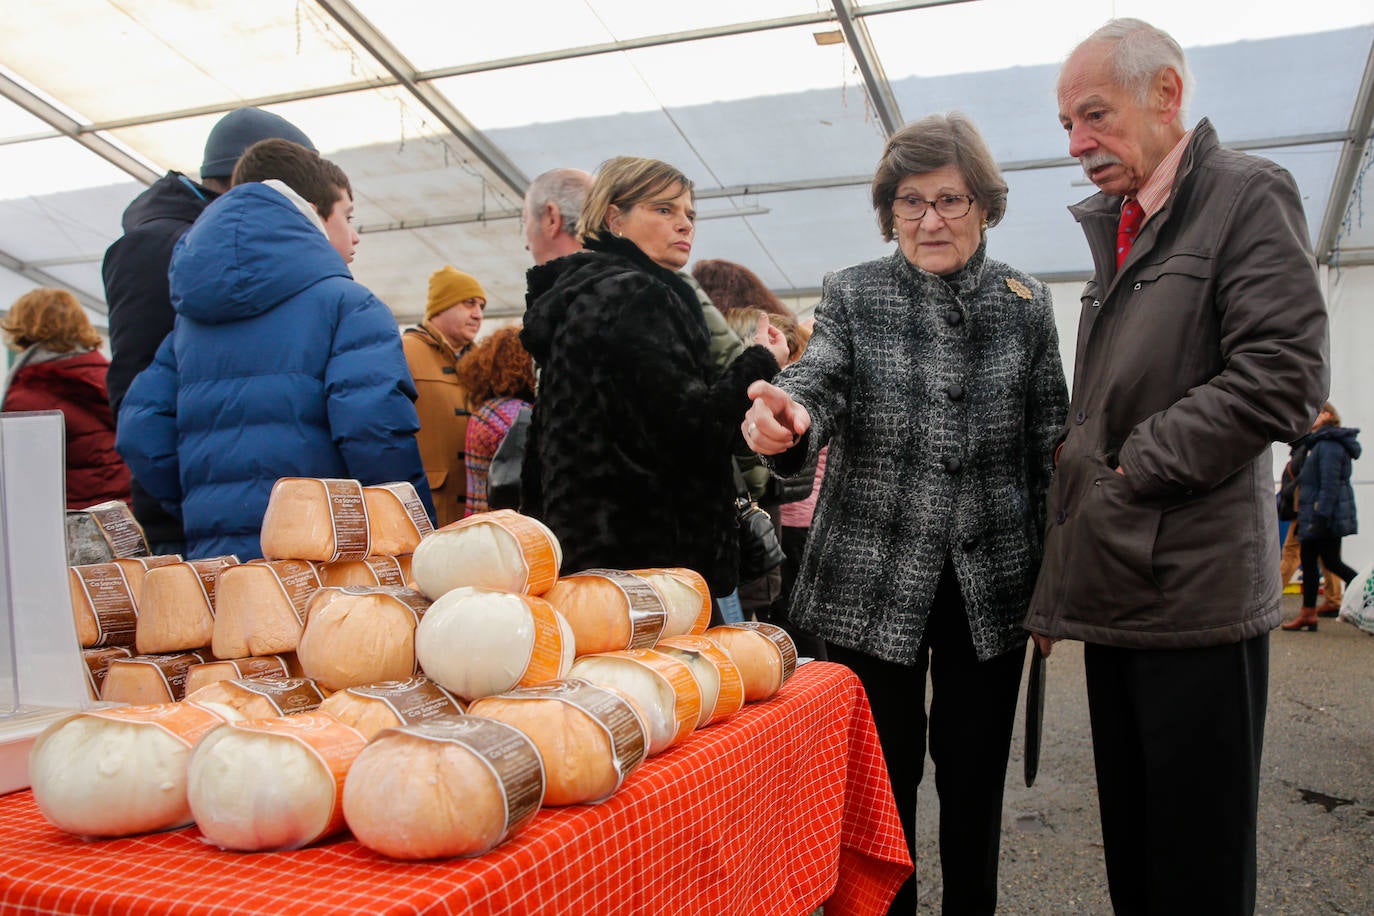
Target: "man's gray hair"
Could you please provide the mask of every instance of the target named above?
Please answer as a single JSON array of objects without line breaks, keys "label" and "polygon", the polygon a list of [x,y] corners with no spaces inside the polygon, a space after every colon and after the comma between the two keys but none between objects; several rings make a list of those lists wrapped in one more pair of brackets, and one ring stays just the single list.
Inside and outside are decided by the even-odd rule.
[{"label": "man's gray hair", "polygon": [[1155,75],[1166,66],[1177,70],[1182,82],[1182,94],[1179,121],[1184,122],[1187,108],[1191,101],[1194,85],[1183,50],[1176,40],[1167,33],[1139,19],[1131,18],[1118,18],[1109,21],[1089,36],[1079,47],[1094,42],[1111,43],[1110,60],[1119,85],[1134,93],[1139,104],[1145,104]]},{"label": "man's gray hair", "polygon": [[591,174],[578,169],[560,168],[543,172],[531,182],[525,197],[528,211],[541,211],[545,204],[551,202],[555,204],[563,220],[562,232],[577,238],[577,221],[593,181]]}]

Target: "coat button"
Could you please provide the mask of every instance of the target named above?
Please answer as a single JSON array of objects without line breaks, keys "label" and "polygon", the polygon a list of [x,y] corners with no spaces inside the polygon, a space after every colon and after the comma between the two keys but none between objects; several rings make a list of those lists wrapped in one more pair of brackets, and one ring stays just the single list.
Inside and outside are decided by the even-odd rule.
[{"label": "coat button", "polygon": [[1142,284],[1138,282],[1133,286],[1133,290],[1138,291],[1142,288]]},{"label": "coat button", "polygon": [[943,467],[945,471],[952,474],[957,473],[961,470],[962,463],[958,457],[951,456],[945,459]]},{"label": "coat button", "polygon": [[1092,308],[1099,308],[1101,305],[1101,301],[1096,299],[1092,303]]},{"label": "coat button", "polygon": [[945,392],[950,400],[956,402],[962,400],[964,395],[964,388],[958,383],[952,383],[946,387]]},{"label": "coat button", "polygon": [[1056,523],[1062,525],[1067,520],[1068,514],[1066,510],[1061,509],[1056,512]]},{"label": "coat button", "polygon": [[956,308],[949,308],[945,313],[945,319],[950,326],[958,326],[963,320],[963,316],[960,310]]},{"label": "coat button", "polygon": [[1076,424],[1081,425],[1085,422],[1086,418],[1086,413],[1081,410],[1076,413],[1075,420]]}]

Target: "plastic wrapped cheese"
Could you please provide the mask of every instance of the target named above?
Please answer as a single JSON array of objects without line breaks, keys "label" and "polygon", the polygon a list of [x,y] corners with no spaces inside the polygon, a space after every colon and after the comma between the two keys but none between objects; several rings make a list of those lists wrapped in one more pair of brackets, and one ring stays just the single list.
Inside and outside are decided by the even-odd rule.
[{"label": "plastic wrapped cheese", "polygon": [[543,596],[557,580],[562,560],[561,547],[552,532],[537,520],[510,510],[496,510],[467,517],[443,527],[424,539],[413,554],[412,570],[418,589],[434,600],[457,587],[473,587]]},{"label": "plastic wrapped cheese", "polygon": [[363,487],[370,529],[371,551],[373,555],[396,556],[411,554],[422,539],[435,530],[413,484],[405,481]]},{"label": "plastic wrapped cheese", "polygon": [[351,560],[320,564],[319,573],[322,586],[342,587],[347,586],[391,586],[404,587],[411,578],[411,558],[407,556],[373,556],[360,560]]},{"label": "plastic wrapped cheese", "polygon": [[570,674],[624,694],[631,700],[640,714],[649,736],[649,755],[657,754],[687,737],[696,728],[701,712],[702,697],[694,677],[684,661],[651,650],[625,650],[581,657],[574,662]]},{"label": "plastic wrapped cheese", "polygon": [[371,553],[371,534],[363,486],[356,480],[343,479],[287,477],[277,480],[272,489],[261,529],[261,545],[264,557],[271,559],[305,559],[324,562],[352,559],[362,559]]},{"label": "plastic wrapped cheese", "polygon": [[709,587],[702,575],[694,570],[678,567],[629,570],[630,572],[643,578],[662,595],[668,615],[662,633],[663,637],[701,634],[709,626],[712,604]]},{"label": "plastic wrapped cheese", "polygon": [[270,655],[217,660],[194,665],[188,670],[186,678],[186,689],[188,696],[200,688],[215,682],[225,680],[298,677],[302,674],[294,652]]},{"label": "plastic wrapped cheese", "polygon": [[304,625],[307,603],[321,584],[316,564],[307,560],[282,560],[250,563],[222,570],[217,590],[216,611],[211,647],[217,657],[227,659],[295,651]]},{"label": "plastic wrapped cheese", "polygon": [[113,500],[79,510],[68,510],[65,517],[65,530],[68,565],[84,565],[108,562],[118,558],[147,556],[148,549],[144,531],[134,517],[129,505],[123,501]]},{"label": "plastic wrapped cheese", "polygon": [[651,648],[662,635],[667,618],[667,606],[661,593],[644,578],[624,571],[605,569],[591,569],[561,578],[544,596],[568,621],[575,635],[577,656],[627,649]]},{"label": "plastic wrapped cheese", "polygon": [[142,585],[147,572],[152,569],[183,562],[182,556],[178,554],[120,558],[109,561],[124,570],[137,605],[141,600]]},{"label": "plastic wrapped cheese", "polygon": [[515,834],[537,815],[544,793],[543,765],[534,743],[519,730],[496,720],[470,716],[435,718],[415,725],[381,731],[358,756],[344,788],[344,810],[348,826],[361,844],[383,855],[408,860],[481,855]]},{"label": "plastic wrapped cheese", "polygon": [[240,717],[238,713],[225,707],[187,703],[172,703],[82,712],[55,723],[38,736],[29,754],[29,775],[34,798],[43,816],[60,829],[80,836],[113,837],[186,826],[192,819],[186,793],[187,763],[196,741],[210,730]]},{"label": "plastic wrapped cheese", "polygon": [[132,646],[135,641],[138,610],[135,594],[124,569],[117,564],[110,562],[69,567],[69,588],[73,615],[80,644],[83,648],[90,648],[115,645]]},{"label": "plastic wrapped cheese", "polygon": [[557,806],[601,801],[611,796],[646,756],[648,735],[636,709],[623,695],[578,678],[569,678],[477,700],[471,705],[470,714],[499,720],[519,729],[534,742],[544,763],[545,781],[544,804]]},{"label": "plastic wrapped cheese", "polygon": [[298,643],[297,656],[304,673],[331,691],[386,680],[399,680],[416,674],[415,630],[430,605],[430,601],[418,592],[403,588],[379,586],[352,586],[343,588],[324,588],[317,590],[308,607],[307,621]]},{"label": "plastic wrapped cheese", "polygon": [[702,707],[697,727],[701,727],[729,716],[738,711],[744,705],[744,684],[739,669],[729,655],[718,643],[703,635],[673,636],[661,640],[655,650],[679,659],[686,663],[696,679],[702,694]]},{"label": "plastic wrapped cheese", "polygon": [[149,570],[144,577],[139,599],[139,611],[136,628],[136,646],[139,653],[146,654],[177,652],[211,645],[214,631],[215,603],[218,576],[225,567],[238,565],[238,559],[232,555],[171,564]]},{"label": "plastic wrapped cheese", "polygon": [[280,718],[246,720],[217,728],[204,737],[193,751],[188,768],[187,795],[196,824],[209,842],[224,849],[247,851],[296,849],[343,829],[342,788],[347,772],[366,742],[360,733],[326,713],[316,711]]},{"label": "plastic wrapped cheese", "polygon": [[128,647],[110,646],[108,647],[82,649],[83,659],[86,663],[88,694],[92,699],[99,700],[109,661],[116,658],[127,658],[133,656],[133,651]]},{"label": "plastic wrapped cheese", "polygon": [[101,695],[102,700],[137,705],[148,705],[175,702],[184,699],[187,673],[191,666],[208,661],[211,657],[209,651],[202,650],[193,652],[153,655],[140,655],[122,659],[109,659]]},{"label": "plastic wrapped cheese", "polygon": [[278,677],[268,678],[220,680],[187,694],[187,702],[215,703],[235,709],[246,719],[273,718],[304,713],[319,707],[325,698],[325,694],[316,683],[308,678],[293,678]]},{"label": "plastic wrapped cheese", "polygon": [[536,597],[465,587],[449,591],[431,605],[414,633],[417,659],[425,674],[466,701],[502,692],[518,686],[529,686],[566,676],[574,658],[574,637],[566,620],[547,601]]},{"label": "plastic wrapped cheese", "polygon": [[772,624],[756,622],[748,622],[715,627],[707,630],[705,635],[719,644],[726,650],[739,669],[744,682],[744,693],[746,702],[766,699],[776,694],[795,671],[797,655],[795,645],[791,638],[782,628]]},{"label": "plastic wrapped cheese", "polygon": [[321,709],[361,732],[369,740],[382,729],[416,724],[439,716],[462,715],[465,711],[462,702],[432,680],[422,675],[409,678],[352,687],[334,693],[321,704]]}]

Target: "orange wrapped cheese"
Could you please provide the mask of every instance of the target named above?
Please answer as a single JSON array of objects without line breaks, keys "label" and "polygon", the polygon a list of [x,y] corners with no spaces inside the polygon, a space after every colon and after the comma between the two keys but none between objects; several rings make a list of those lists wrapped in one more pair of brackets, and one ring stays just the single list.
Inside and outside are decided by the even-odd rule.
[{"label": "orange wrapped cheese", "polygon": [[581,679],[569,678],[476,700],[469,711],[474,715],[495,719],[519,729],[534,742],[544,763],[545,783],[544,804],[557,806],[601,801],[612,795],[646,756],[648,737],[638,713],[624,696]]},{"label": "orange wrapped cheese", "polygon": [[651,648],[663,633],[667,617],[667,608],[662,594],[645,579],[624,571],[604,569],[592,569],[561,578],[544,596],[567,619],[575,635],[577,656],[627,649]]},{"label": "orange wrapped cheese", "polygon": [[83,649],[83,658],[86,664],[88,679],[88,694],[92,699],[99,700],[109,661],[115,658],[127,658],[133,656],[133,651],[129,647],[112,646],[108,647]]},{"label": "orange wrapped cheese", "polygon": [[371,553],[371,534],[363,486],[357,480],[286,477],[279,479],[273,486],[263,520],[261,543],[264,556],[269,559],[303,559],[324,562],[364,558]]},{"label": "orange wrapped cheese", "polygon": [[322,588],[315,593],[308,607],[307,620],[298,644],[297,655],[304,673],[331,691],[380,681],[404,679],[416,674],[415,630],[431,604],[424,596],[410,589],[376,586],[370,587],[355,586],[343,588]]},{"label": "orange wrapped cheese", "polygon": [[795,645],[790,637],[782,628],[772,624],[753,622],[717,626],[707,630],[705,635],[719,644],[727,652],[738,667],[744,683],[745,701],[754,701],[768,698],[776,694],[795,671],[797,655]]},{"label": "orange wrapped cheese", "polygon": [[351,560],[320,564],[319,571],[321,585],[328,587],[363,586],[388,586],[405,587],[411,576],[411,558],[407,556],[373,556],[360,560]]},{"label": "orange wrapped cheese", "polygon": [[110,646],[133,646],[135,641],[138,608],[134,593],[125,570],[113,562],[69,567],[69,588],[73,615],[80,644],[83,648]]},{"label": "orange wrapped cheese", "polygon": [[470,516],[445,526],[424,539],[413,553],[412,570],[418,589],[433,600],[456,588],[471,587],[543,596],[556,582],[562,561],[561,547],[552,532],[537,520],[510,510],[498,510]]},{"label": "orange wrapped cheese", "polygon": [[566,676],[574,656],[574,638],[568,623],[548,602],[538,597],[461,587],[445,594],[431,605],[415,632],[415,652],[425,674],[466,701],[502,692],[518,686],[528,686]]},{"label": "orange wrapped cheese", "polygon": [[213,558],[171,564],[151,569],[145,574],[139,600],[139,613],[136,628],[136,646],[140,654],[179,652],[211,645],[214,629],[215,603],[218,575],[224,567],[238,565],[237,557],[223,556]]},{"label": "orange wrapped cheese", "polygon": [[371,551],[374,555],[395,556],[411,554],[423,538],[435,530],[413,485],[408,480],[363,488],[370,529]]},{"label": "orange wrapped cheese", "polygon": [[193,652],[155,655],[140,655],[122,659],[112,658],[107,664],[101,697],[105,701],[120,702],[132,705],[149,705],[181,701],[185,696],[185,683],[188,670],[192,666],[209,660],[210,652],[202,650]]},{"label": "orange wrapped cheese", "polygon": [[648,754],[654,755],[683,740],[695,729],[701,713],[702,698],[696,680],[686,664],[680,660],[655,651],[640,649],[584,656],[575,661],[570,672],[572,677],[585,679],[604,688],[618,691],[630,699],[644,722],[649,738]]},{"label": "orange wrapped cheese", "polygon": [[357,757],[344,788],[344,810],[348,826],[361,844],[383,855],[405,860],[481,855],[515,834],[537,815],[544,793],[543,769],[538,750],[526,735],[505,723],[471,715],[453,718],[435,718],[419,724],[380,732]]},{"label": "orange wrapped cheese", "polygon": [[416,724],[435,717],[461,715],[466,711],[459,700],[432,680],[423,676],[416,676],[402,680],[387,681],[343,689],[333,694],[322,703],[320,708],[356,729],[369,740],[383,729]]},{"label": "orange wrapped cheese", "polygon": [[220,704],[240,712],[245,719],[273,718],[307,712],[320,706],[326,695],[316,683],[308,678],[277,678],[266,678],[226,680],[216,681],[187,694],[187,701]]},{"label": "orange wrapped cheese", "polygon": [[316,565],[309,560],[282,560],[250,563],[225,569],[221,573],[217,590],[216,612],[211,647],[217,657],[228,659],[295,651],[304,625],[307,603],[321,584]]},{"label": "orange wrapped cheese", "polygon": [[225,680],[298,677],[302,674],[294,653],[272,655],[217,660],[194,665],[187,671],[186,688],[188,696],[200,688],[215,682]]},{"label": "orange wrapped cheese", "polygon": [[707,636],[673,636],[662,640],[654,650],[679,659],[686,663],[696,679],[702,694],[702,707],[697,727],[701,727],[727,717],[742,708],[744,701],[744,684],[739,669],[729,655],[719,644]]},{"label": "orange wrapped cheese", "polygon": [[224,849],[247,851],[296,849],[343,829],[342,789],[348,770],[366,743],[361,734],[328,714],[316,711],[287,717],[240,721],[212,730],[196,746],[189,763],[186,794],[198,828],[209,842]]},{"label": "orange wrapped cheese", "polygon": [[662,595],[668,616],[663,627],[662,637],[701,634],[709,625],[712,606],[711,594],[705,579],[700,573],[686,568],[661,568],[630,570],[630,572],[643,578]]}]

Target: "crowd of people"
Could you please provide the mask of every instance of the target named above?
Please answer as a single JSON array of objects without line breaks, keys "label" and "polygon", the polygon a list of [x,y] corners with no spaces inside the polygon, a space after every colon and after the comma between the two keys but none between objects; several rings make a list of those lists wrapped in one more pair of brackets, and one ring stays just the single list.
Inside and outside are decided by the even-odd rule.
[{"label": "crowd of people", "polygon": [[[349,179],[292,124],[252,108],[228,114],[209,135],[199,183],[173,171],[132,203],[104,265],[113,357],[106,376],[98,338],[71,295],[40,289],[14,304],[3,328],[23,354],[12,370],[5,409],[59,406],[67,412],[70,503],[129,498],[159,552],[259,557],[258,530],[272,482],[283,475],[412,482],[437,525],[490,509],[488,473],[512,429],[522,429],[518,507],[548,524],[562,543],[563,569],[689,566],[706,576],[720,621],[733,609],[790,630],[805,654],[850,666],[865,686],[912,857],[926,750],[935,764],[944,912],[995,911],[1003,788],[1026,648],[1047,657],[1058,639],[1082,640],[1109,890],[1117,913],[1254,911],[1256,822],[1271,631],[1281,623],[1280,591],[1301,563],[1303,611],[1282,629],[1310,631],[1333,610],[1332,580],[1354,578],[1339,545],[1356,530],[1351,465],[1361,447],[1328,402],[1327,319],[1295,182],[1273,162],[1222,148],[1209,121],[1184,124],[1193,82],[1178,42],[1141,20],[1114,20],[1078,44],[1058,74],[1058,120],[1096,193],[1072,208],[1095,262],[1083,295],[1073,392],[1066,383],[1048,286],[991,254],[990,237],[1008,210],[1008,187],[975,123],[958,112],[921,118],[888,137],[871,184],[871,202],[890,255],[826,275],[813,323],[803,322],[745,265],[691,258],[696,230],[693,180],[668,162],[621,155],[591,173],[559,168],[533,180],[522,208],[529,269],[523,322],[478,339],[488,298],[479,279],[448,264],[431,275],[423,322],[408,330],[347,269],[357,247]],[[772,517],[783,561],[741,581],[738,511],[742,494]],[[1282,568],[1269,447],[1294,443],[1278,513],[1293,518]],[[889,912],[916,912],[914,874]],[[1316,604],[1324,568],[1328,603]]]}]

